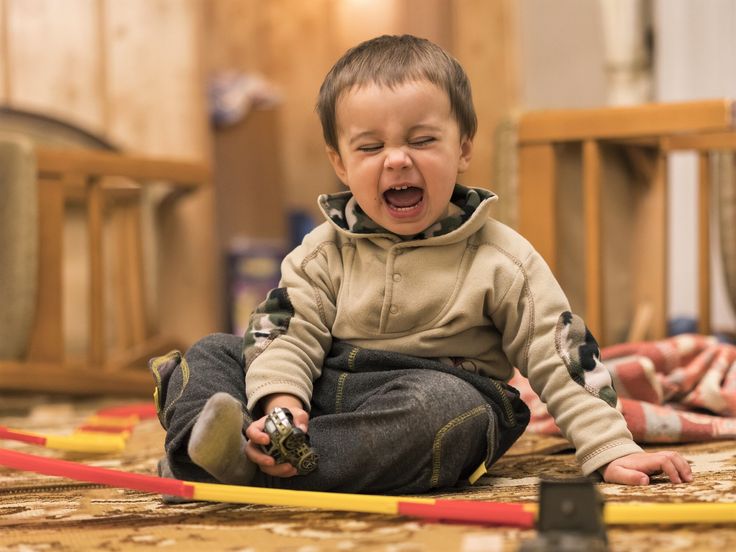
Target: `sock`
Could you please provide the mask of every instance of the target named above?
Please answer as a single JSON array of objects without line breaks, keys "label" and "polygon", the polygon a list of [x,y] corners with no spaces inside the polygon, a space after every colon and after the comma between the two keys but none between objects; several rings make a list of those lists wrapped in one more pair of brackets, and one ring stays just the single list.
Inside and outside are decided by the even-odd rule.
[{"label": "sock", "polygon": [[[157,465],[157,472],[159,477],[175,479],[176,478],[171,469],[167,459],[164,455],[159,461]],[[169,504],[178,504],[190,502],[194,502],[195,500],[173,495],[163,494],[161,496],[164,503]]]},{"label": "sock", "polygon": [[215,394],[208,400],[193,427],[188,446],[188,453],[193,462],[204,469],[222,483],[244,485],[249,484],[255,475],[256,466],[246,456],[244,450],[246,443],[243,427],[245,417],[242,404],[229,394],[221,392]]}]

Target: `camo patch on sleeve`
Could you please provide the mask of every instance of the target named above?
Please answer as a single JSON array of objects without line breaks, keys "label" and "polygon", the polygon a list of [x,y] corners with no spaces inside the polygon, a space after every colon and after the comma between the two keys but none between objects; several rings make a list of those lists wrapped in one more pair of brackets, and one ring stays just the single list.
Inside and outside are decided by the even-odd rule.
[{"label": "camo patch on sleeve", "polygon": [[266,298],[253,312],[250,317],[250,322],[244,336],[243,356],[247,367],[258,356],[279,336],[287,332],[290,322],[294,315],[294,308],[291,302],[286,288],[278,288],[270,291]]},{"label": "camo patch on sleeve", "polygon": [[616,407],[617,399],[610,374],[607,369],[600,361],[600,353],[597,342],[585,325],[582,319],[568,311],[561,314],[556,327],[555,343],[558,353],[563,360],[572,379],[593,395],[603,400],[612,407]]}]

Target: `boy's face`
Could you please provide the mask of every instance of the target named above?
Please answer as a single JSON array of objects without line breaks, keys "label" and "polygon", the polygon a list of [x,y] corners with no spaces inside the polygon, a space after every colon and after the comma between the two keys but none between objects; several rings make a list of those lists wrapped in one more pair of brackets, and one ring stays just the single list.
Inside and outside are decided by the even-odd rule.
[{"label": "boy's face", "polygon": [[431,82],[420,80],[397,85],[394,89],[371,84],[345,91],[336,105],[336,115],[339,152],[327,147],[328,155],[337,175],[352,192],[363,211],[376,223],[395,234],[409,236],[420,233],[445,216],[458,174],[466,169],[471,158],[472,140],[460,136],[459,126],[453,115],[447,93]]}]

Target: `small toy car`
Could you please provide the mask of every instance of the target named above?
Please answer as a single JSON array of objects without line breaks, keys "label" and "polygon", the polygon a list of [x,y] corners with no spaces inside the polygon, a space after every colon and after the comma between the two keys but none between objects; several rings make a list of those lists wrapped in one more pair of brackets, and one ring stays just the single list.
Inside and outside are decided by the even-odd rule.
[{"label": "small toy car", "polygon": [[318,464],[318,454],[310,447],[308,434],[293,425],[293,416],[288,409],[277,407],[266,417],[264,431],[270,436],[270,444],[261,446],[262,450],[275,459],[277,463],[290,463],[295,467],[300,475],[305,475],[315,470]]}]

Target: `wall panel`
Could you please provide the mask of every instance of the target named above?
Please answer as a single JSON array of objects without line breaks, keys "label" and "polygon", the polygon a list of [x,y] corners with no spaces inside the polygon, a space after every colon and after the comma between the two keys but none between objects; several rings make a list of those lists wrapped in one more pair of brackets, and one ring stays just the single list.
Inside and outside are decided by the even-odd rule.
[{"label": "wall panel", "polygon": [[269,69],[268,63],[270,59],[269,46],[270,24],[267,7],[262,0],[216,0],[207,11],[205,20],[207,39],[207,46],[204,53],[207,69],[211,72],[234,70],[249,72],[267,73]]},{"label": "wall panel", "polygon": [[397,32],[410,34],[429,39],[449,51],[453,50],[454,28],[453,23],[454,11],[453,2],[445,0],[404,0],[397,5],[398,13]]},{"label": "wall panel", "polygon": [[453,0],[453,44],[451,51],[463,65],[471,81],[475,105],[478,117],[478,132],[475,138],[473,160],[468,171],[460,180],[467,185],[493,189],[493,167],[494,135],[499,124],[518,104],[516,5],[512,0]]},{"label": "wall panel", "polygon": [[9,81],[7,77],[8,68],[7,57],[7,49],[6,16],[7,4],[6,0],[0,0],[0,103],[6,104],[8,97],[8,89]]},{"label": "wall panel", "polygon": [[289,207],[317,214],[316,199],[318,194],[338,190],[340,186],[326,158],[319,121],[314,109],[319,87],[326,73],[340,54],[335,46],[337,27],[332,10],[334,3],[326,0],[314,0],[310,2],[296,2],[289,0],[273,0],[267,3],[269,26],[268,75],[283,91],[285,100],[279,111],[279,133],[282,138],[281,156],[284,161],[284,174],[287,203]]},{"label": "wall panel", "polygon": [[39,111],[71,120],[91,130],[100,131],[103,125],[103,99],[100,93],[101,65],[98,22],[99,4],[97,0],[5,0],[6,23],[5,27],[7,51],[5,55],[8,101],[13,107]]},{"label": "wall panel", "polygon": [[201,63],[201,21],[203,6],[201,0],[127,0],[123,2],[108,0],[105,4],[104,32],[106,36],[108,100],[110,104],[110,134],[130,150],[155,155],[175,155],[206,159],[210,153],[207,129],[203,67]]}]

